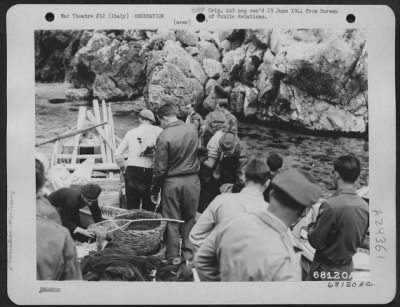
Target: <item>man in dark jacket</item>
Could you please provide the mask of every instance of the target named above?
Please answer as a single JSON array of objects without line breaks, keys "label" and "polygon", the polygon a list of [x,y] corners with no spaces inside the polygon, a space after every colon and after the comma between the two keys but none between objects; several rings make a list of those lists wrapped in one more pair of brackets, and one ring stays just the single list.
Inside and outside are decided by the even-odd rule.
[{"label": "man in dark jacket", "polygon": [[197,211],[200,191],[198,151],[198,134],[195,126],[190,124],[186,124],[178,120],[176,107],[171,104],[165,104],[159,108],[158,115],[161,125],[164,129],[157,139],[155,157],[153,169],[153,184],[151,190],[152,198],[153,202],[157,202],[158,194],[162,188],[161,205],[161,213],[166,218],[185,220],[182,226],[175,222],[168,222],[166,232],[166,259],[180,259],[180,238],[182,238],[182,252],[184,257],[188,260],[193,259],[193,248],[189,239],[189,233],[194,223],[194,219]]},{"label": "man in dark jacket", "polygon": [[351,279],[351,274],[353,271],[353,263],[352,258],[362,244],[368,230],[369,220],[369,212],[367,203],[355,192],[354,185],[360,174],[360,162],[355,156],[342,156],[335,161],[333,173],[335,186],[337,190],[333,197],[329,199],[320,206],[319,213],[316,223],[309,226],[308,237],[309,242],[316,250],[312,264],[309,271],[308,280],[346,280]]},{"label": "man in dark jacket", "polygon": [[95,237],[95,234],[87,229],[83,228],[80,223],[80,219],[79,210],[84,207],[88,206],[95,223],[102,221],[101,211],[99,207],[97,199],[101,191],[101,187],[96,184],[91,183],[81,186],[66,188],[62,188],[50,194],[48,198],[51,204],[59,211],[63,225],[68,228],[73,238],[82,241],[88,241],[88,239]]},{"label": "man in dark jacket", "polygon": [[[272,180],[278,172],[282,166],[283,164],[283,160],[278,154],[274,153],[273,153],[268,156],[267,160],[267,164],[270,169],[269,180],[272,181]],[[270,197],[269,195],[271,191],[272,187],[271,184],[267,184],[267,186],[264,192],[264,197],[265,201],[269,202]]]}]

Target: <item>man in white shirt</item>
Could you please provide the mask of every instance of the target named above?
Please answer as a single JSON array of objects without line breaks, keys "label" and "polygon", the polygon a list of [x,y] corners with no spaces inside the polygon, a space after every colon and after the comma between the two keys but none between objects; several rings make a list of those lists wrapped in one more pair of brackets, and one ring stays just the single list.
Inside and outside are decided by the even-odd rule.
[{"label": "man in white shirt", "polygon": [[128,149],[128,158],[125,164],[126,168],[125,173],[125,185],[127,201],[127,209],[139,209],[142,201],[142,209],[153,211],[155,206],[151,201],[151,197],[150,188],[152,183],[153,169],[153,158],[156,141],[159,135],[162,131],[161,127],[154,126],[155,118],[153,113],[147,109],[143,109],[139,115],[139,121],[140,125],[132,130],[128,131],[115,153],[116,159],[119,165],[123,165],[123,154]]},{"label": "man in white shirt", "polygon": [[270,171],[264,160],[258,159],[253,159],[247,166],[245,172],[246,181],[245,186],[240,193],[223,193],[215,198],[201,215],[192,229],[189,237],[195,248],[197,250],[210,233],[218,224],[231,218],[242,212],[256,212],[260,210],[267,210],[268,203],[264,201],[263,193],[266,187]]}]

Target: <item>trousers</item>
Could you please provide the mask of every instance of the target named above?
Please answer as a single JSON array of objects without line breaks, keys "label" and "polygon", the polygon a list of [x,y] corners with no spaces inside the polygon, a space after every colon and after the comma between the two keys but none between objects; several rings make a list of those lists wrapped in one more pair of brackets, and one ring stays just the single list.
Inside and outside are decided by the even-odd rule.
[{"label": "trousers", "polygon": [[150,190],[152,181],[153,169],[133,166],[127,166],[125,174],[125,187],[127,202],[127,210],[136,209],[140,209],[140,204],[142,201],[142,209],[150,211],[154,211],[155,205],[151,201],[151,195]]},{"label": "trousers", "polygon": [[200,181],[197,174],[173,177],[166,178],[163,187],[161,201],[161,213],[164,218],[183,220],[183,224],[172,222],[167,222],[166,233],[166,258],[177,257],[181,256],[180,253],[180,239],[182,239],[182,244],[181,248],[182,256],[187,260],[192,260],[194,252],[192,244],[189,239],[189,234],[194,224],[199,201],[200,189]]}]

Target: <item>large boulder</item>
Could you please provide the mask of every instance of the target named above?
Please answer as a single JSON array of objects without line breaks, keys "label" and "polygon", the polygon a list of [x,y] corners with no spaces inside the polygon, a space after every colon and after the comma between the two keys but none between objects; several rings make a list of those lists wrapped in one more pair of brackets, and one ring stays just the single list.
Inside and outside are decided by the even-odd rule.
[{"label": "large boulder", "polygon": [[312,130],[336,131],[343,132],[357,132],[361,133],[365,131],[366,127],[366,122],[364,117],[367,112],[356,115],[338,105],[333,105],[325,101],[310,96],[305,92],[294,86],[282,83],[280,87],[280,91],[276,100],[269,108],[269,116],[277,120],[294,124]]},{"label": "large boulder", "polygon": [[205,72],[208,77],[213,79],[217,79],[219,78],[222,71],[222,64],[219,62],[213,59],[204,59],[203,62],[203,67]]},{"label": "large boulder", "polygon": [[197,46],[199,50],[198,55],[197,53],[196,58],[199,62],[199,63],[203,63],[204,58],[205,59],[213,59],[219,61],[220,59],[220,54],[218,49],[213,43],[206,41],[202,41],[198,42]]},{"label": "large boulder", "polygon": [[167,62],[163,64],[155,66],[149,73],[147,77],[147,82],[145,90],[145,100],[149,109],[156,110],[166,102],[171,102],[178,106],[178,107],[182,116],[184,112],[184,106],[189,103],[199,104],[202,102],[204,94],[203,87],[197,79],[193,78],[188,78],[176,64]]},{"label": "large boulder", "polygon": [[186,30],[176,30],[175,34],[176,36],[176,40],[182,43],[182,45],[187,46],[196,46],[197,43],[199,39],[195,32],[194,31]]},{"label": "large boulder", "polygon": [[177,43],[173,41],[166,41],[164,46],[162,50],[158,51],[159,50],[152,51],[149,57],[147,65],[147,76],[154,67],[168,63],[174,64],[176,66],[182,71],[187,78],[193,78],[200,82],[202,86],[206,83],[207,77],[202,67],[202,65],[191,56]]},{"label": "large boulder", "polygon": [[116,83],[110,76],[104,75],[97,75],[94,81],[93,86],[93,96],[101,100],[111,101],[116,100],[121,100],[127,98],[122,90],[118,88]]},{"label": "large boulder", "polygon": [[365,31],[355,30],[324,30],[320,29],[310,30],[285,30],[281,29],[271,32],[270,45],[275,49],[265,52],[256,83],[260,91],[258,98],[261,106],[261,114],[257,114],[267,120],[279,120],[314,130],[320,130],[362,133],[366,131],[368,121],[367,108],[368,101],[367,88],[367,52],[365,47],[366,37]]},{"label": "large boulder", "polygon": [[[140,53],[146,42],[137,40],[147,34],[140,32],[130,30],[123,33],[123,37],[127,37],[130,35],[129,41],[125,40],[121,41],[115,38],[115,33],[95,32],[84,47],[78,50],[72,63],[72,68],[69,81],[76,87],[92,88],[96,79],[96,89],[92,89],[95,96],[107,97],[112,100],[121,99],[132,99],[142,94],[144,86],[145,66],[146,66],[145,55]],[[113,93],[117,94],[115,97],[109,96]],[[112,79],[113,85],[108,81]],[[116,89],[111,89],[114,85]]]}]

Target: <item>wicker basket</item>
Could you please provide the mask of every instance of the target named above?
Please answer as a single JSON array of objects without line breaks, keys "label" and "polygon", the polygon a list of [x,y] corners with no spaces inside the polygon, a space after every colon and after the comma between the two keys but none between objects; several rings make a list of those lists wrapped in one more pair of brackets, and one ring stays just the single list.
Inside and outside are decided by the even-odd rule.
[{"label": "wicker basket", "polygon": [[[125,245],[127,247],[135,251],[136,255],[145,255],[143,256],[153,255],[160,251],[161,242],[166,226],[167,221],[158,221],[144,221],[132,222],[122,228],[115,231],[114,234],[114,240]],[[116,220],[121,219],[127,220],[150,219],[158,219],[163,217],[160,214],[142,210],[130,210],[128,213],[122,214],[115,217]]]}]

